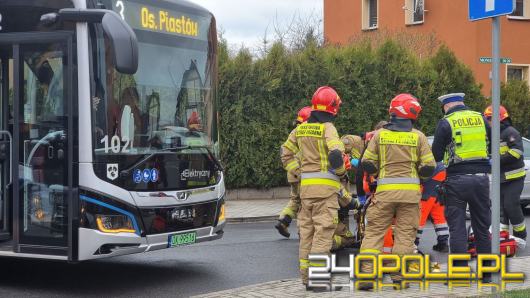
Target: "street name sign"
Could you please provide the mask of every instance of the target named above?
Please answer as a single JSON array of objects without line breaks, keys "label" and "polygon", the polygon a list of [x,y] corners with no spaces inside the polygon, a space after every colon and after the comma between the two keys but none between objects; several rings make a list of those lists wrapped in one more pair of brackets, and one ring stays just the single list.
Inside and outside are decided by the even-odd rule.
[{"label": "street name sign", "polygon": [[513,13],[515,0],[469,0],[469,20],[474,21],[497,16],[506,15]]},{"label": "street name sign", "polygon": [[[480,63],[489,64],[487,63],[492,63],[493,59],[490,57],[480,57],[479,59]],[[500,63],[504,64],[508,64],[512,63],[512,59],[510,58],[500,58]]]}]

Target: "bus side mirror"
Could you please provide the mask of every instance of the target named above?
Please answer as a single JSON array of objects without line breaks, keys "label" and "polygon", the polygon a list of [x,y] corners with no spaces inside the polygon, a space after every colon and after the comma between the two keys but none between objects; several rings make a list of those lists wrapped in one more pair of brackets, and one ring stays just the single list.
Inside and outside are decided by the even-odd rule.
[{"label": "bus side mirror", "polygon": [[135,74],[138,68],[138,42],[135,34],[131,27],[114,11],[105,9],[85,9],[65,8],[56,13],[50,13],[41,16],[41,23],[46,24],[52,24],[58,21],[73,22],[101,23],[104,31],[110,41],[113,52],[113,61],[117,70],[121,73],[128,74]]}]

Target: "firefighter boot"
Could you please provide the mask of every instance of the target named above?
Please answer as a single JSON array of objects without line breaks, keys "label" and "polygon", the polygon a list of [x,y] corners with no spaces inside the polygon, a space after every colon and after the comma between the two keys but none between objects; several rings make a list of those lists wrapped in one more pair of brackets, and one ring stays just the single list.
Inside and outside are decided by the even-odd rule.
[{"label": "firefighter boot", "polygon": [[291,237],[290,236],[290,232],[289,234],[288,228],[292,220],[290,216],[286,215],[283,218],[278,220],[278,222],[275,226],[275,227],[281,235],[287,238]]}]

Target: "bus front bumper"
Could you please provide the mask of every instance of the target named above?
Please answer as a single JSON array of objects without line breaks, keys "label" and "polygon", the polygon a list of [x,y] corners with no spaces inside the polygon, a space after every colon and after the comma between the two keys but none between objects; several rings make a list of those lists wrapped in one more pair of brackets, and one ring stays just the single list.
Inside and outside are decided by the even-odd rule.
[{"label": "bus front bumper", "polygon": [[214,227],[207,227],[176,232],[159,234],[147,235],[143,237],[133,233],[118,233],[114,234],[101,232],[97,230],[84,228],[79,228],[79,261],[86,260],[103,258],[145,252],[159,250],[169,248],[169,238],[171,235],[191,232],[196,232],[196,239],[195,243],[198,243],[215,240],[222,238],[223,234],[223,228],[227,222],[223,222]]}]

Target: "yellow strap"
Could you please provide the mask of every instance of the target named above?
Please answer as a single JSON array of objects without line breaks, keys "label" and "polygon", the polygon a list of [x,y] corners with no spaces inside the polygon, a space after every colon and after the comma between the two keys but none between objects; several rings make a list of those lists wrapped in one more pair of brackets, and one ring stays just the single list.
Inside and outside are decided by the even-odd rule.
[{"label": "yellow strap", "polygon": [[329,179],[319,178],[308,178],[306,179],[302,179],[301,182],[301,186],[320,185],[324,185],[334,187],[338,189],[342,188],[341,187],[341,183],[338,181],[333,180]]},{"label": "yellow strap", "polygon": [[400,190],[420,191],[420,185],[418,184],[385,184],[383,185],[378,185],[376,191],[377,192],[387,191]]}]

